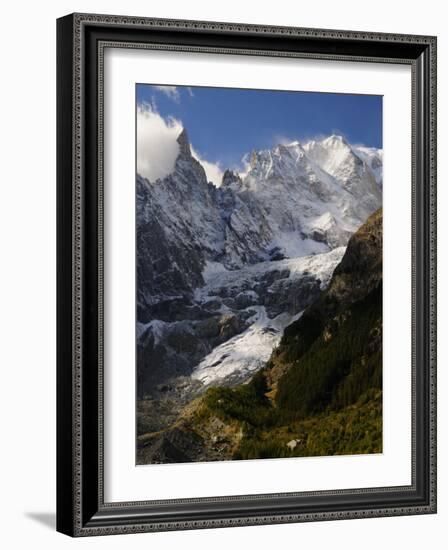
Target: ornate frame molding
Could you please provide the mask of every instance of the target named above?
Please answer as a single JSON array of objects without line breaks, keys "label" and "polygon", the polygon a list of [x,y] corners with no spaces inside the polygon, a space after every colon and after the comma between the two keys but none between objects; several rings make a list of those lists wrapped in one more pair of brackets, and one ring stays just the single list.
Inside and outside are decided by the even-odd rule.
[{"label": "ornate frame molding", "polygon": [[[84,14],[75,14],[58,20],[58,529],[73,536],[85,536],[166,530],[203,528],[433,513],[436,509],[436,43],[436,37],[346,31]],[[413,130],[412,158],[413,182],[413,358],[413,469],[412,486],[305,493],[297,493],[137,502],[105,503],[103,493],[102,400],[103,308],[103,170],[103,56],[105,47],[142,48],[229,54],[299,57],[335,60],[410,64],[412,68]],[[184,512],[186,507],[206,503],[219,506],[214,515]],[[299,503],[313,498],[338,503],[322,511]],[[96,330],[86,319],[86,303],[96,303]],[[155,520],[154,509],[169,504],[170,510],[162,520]],[[85,421],[86,409],[97,412],[97,421],[92,429]],[[257,507],[250,511],[243,507],[235,516],[235,503],[256,502]],[[280,512],[269,513],[268,500],[285,503]],[[390,503],[378,504],[374,497],[380,493],[394,495]],[[254,45],[250,48],[232,45],[237,36]],[[88,115],[94,111],[98,117],[96,128],[88,125]],[[359,508],[344,507],[348,497],[358,499]],[[286,499],[297,498],[297,512],[285,505]],[[263,44],[273,45],[286,36],[287,40],[274,49],[263,48]],[[424,407],[425,419],[417,422],[417,407]],[[91,235],[96,239],[97,253],[87,244]],[[187,34],[194,37],[196,44],[185,43]],[[322,51],[310,51],[317,42]],[[419,393],[422,379],[425,384],[424,393]],[[129,39],[137,29],[139,36]],[[155,42],[152,30],[158,34]]]}]

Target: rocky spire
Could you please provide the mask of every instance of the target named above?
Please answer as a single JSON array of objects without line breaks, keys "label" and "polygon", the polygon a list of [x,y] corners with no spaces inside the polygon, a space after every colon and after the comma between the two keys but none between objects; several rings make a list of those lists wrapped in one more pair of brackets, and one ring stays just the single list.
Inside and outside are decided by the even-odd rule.
[{"label": "rocky spire", "polygon": [[257,165],[258,159],[257,151],[255,149],[251,151],[250,158],[250,167],[253,168]]},{"label": "rocky spire", "polygon": [[187,130],[184,128],[177,138],[177,142],[179,145],[179,156],[184,158],[188,158],[191,157],[191,150]]},{"label": "rocky spire", "polygon": [[222,180],[222,186],[227,187],[225,186],[230,186],[232,183],[237,182],[241,183],[241,179],[239,175],[234,172],[233,170],[227,169],[226,169],[223,175]]}]

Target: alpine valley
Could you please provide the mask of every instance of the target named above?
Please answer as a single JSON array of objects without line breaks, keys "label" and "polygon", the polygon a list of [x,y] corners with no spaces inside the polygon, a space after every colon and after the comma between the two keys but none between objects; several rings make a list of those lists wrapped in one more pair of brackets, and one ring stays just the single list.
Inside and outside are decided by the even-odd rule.
[{"label": "alpine valley", "polygon": [[381,342],[382,314],[382,150],[352,145],[339,135],[301,143],[296,141],[246,155],[244,172],[225,171],[219,186],[208,181],[204,167],[193,155],[185,128],[177,138],[178,155],[172,172],[153,182],[137,174],[137,464],[381,452],[382,355]]}]

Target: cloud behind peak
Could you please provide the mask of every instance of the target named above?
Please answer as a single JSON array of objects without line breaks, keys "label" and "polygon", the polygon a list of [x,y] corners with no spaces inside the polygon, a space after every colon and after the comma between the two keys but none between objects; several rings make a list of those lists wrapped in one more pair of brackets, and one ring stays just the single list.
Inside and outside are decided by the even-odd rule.
[{"label": "cloud behind peak", "polygon": [[[151,182],[162,179],[174,171],[176,160],[180,152],[178,138],[184,129],[181,121],[173,117],[163,118],[154,107],[146,103],[138,105],[137,112],[137,172]],[[207,179],[217,186],[221,185],[222,175],[222,170],[219,163],[214,163],[204,160],[191,144],[191,155],[200,162],[206,173]]]}]

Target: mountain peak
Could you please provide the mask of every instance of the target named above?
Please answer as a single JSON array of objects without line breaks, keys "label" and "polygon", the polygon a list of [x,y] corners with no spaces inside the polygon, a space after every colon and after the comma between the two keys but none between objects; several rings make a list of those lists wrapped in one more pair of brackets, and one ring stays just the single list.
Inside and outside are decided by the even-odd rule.
[{"label": "mountain peak", "polygon": [[191,151],[189,139],[187,130],[184,128],[177,138],[177,142],[179,145],[179,156],[186,158],[192,157],[191,156]]},{"label": "mountain peak", "polygon": [[341,135],[336,134],[332,134],[332,135],[325,139],[324,141],[328,143],[337,143],[349,146],[349,144],[345,137],[344,137]]}]

